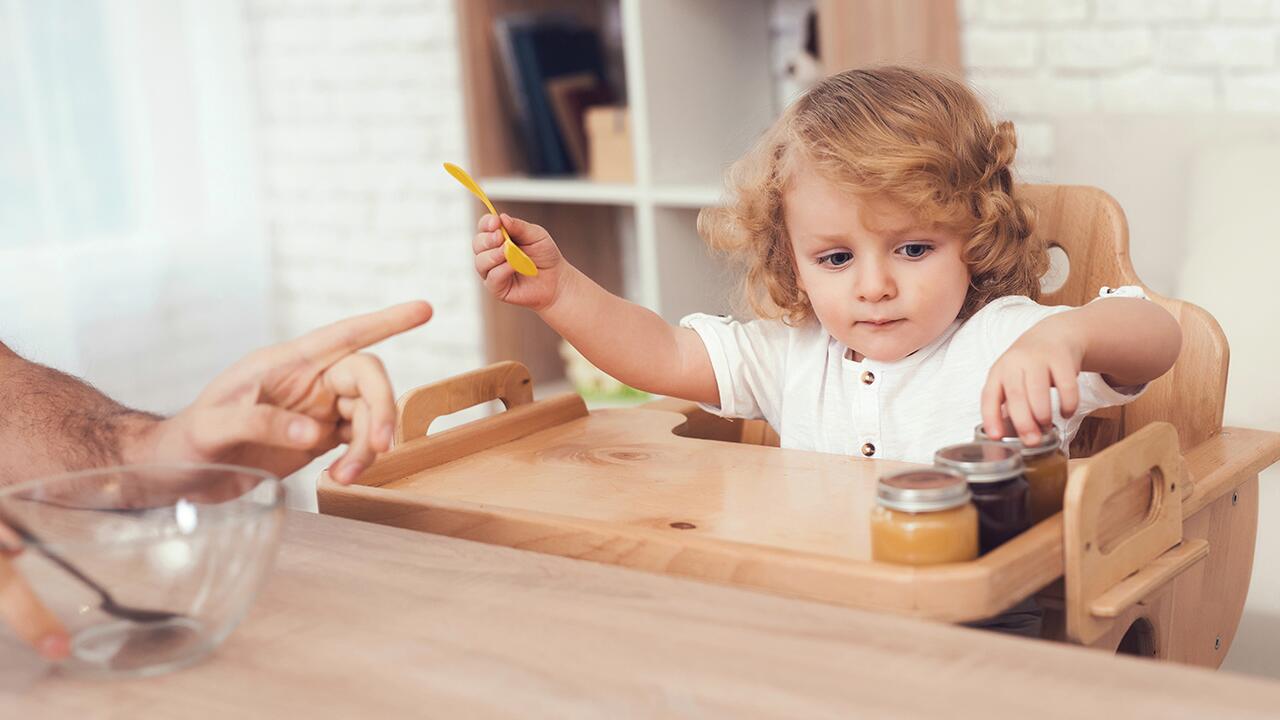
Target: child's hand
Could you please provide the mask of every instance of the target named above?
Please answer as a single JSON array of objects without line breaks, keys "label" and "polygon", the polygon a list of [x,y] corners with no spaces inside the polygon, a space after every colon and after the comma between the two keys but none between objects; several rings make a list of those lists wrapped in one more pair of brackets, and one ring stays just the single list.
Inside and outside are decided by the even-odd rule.
[{"label": "child's hand", "polygon": [[982,415],[984,430],[990,438],[1003,437],[1005,425],[1001,411],[1002,403],[1023,444],[1035,444],[1040,442],[1042,430],[1052,425],[1053,417],[1050,389],[1055,386],[1059,392],[1061,416],[1069,417],[1075,413],[1079,402],[1077,378],[1081,369],[1084,353],[1082,344],[1074,341],[1070,335],[1047,320],[1034,326],[1020,337],[993,365],[982,393]]},{"label": "child's hand", "polygon": [[538,275],[531,277],[518,274],[505,258],[502,246],[504,242],[497,217],[488,213],[480,219],[473,244],[476,270],[483,280],[486,288],[497,298],[508,303],[540,310],[550,305],[558,295],[566,263],[549,233],[541,226],[526,222],[503,213],[500,220],[512,239],[529,257],[538,269]]}]

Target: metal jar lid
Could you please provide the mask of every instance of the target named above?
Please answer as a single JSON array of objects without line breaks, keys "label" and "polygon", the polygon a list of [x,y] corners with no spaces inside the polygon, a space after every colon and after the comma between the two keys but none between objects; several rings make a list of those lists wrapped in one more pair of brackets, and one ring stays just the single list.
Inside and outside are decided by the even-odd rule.
[{"label": "metal jar lid", "polygon": [[934,460],[937,466],[954,470],[963,474],[969,483],[986,483],[1003,481],[1015,478],[1023,474],[1025,468],[1020,451],[1016,448],[995,441],[982,441],[953,445],[942,448],[935,453]]},{"label": "metal jar lid", "polygon": [[941,468],[917,468],[883,475],[877,483],[877,501],[880,506],[904,512],[929,512],[946,510],[961,506],[969,502],[971,495],[963,475],[954,471]]},{"label": "metal jar lid", "polygon": [[[1022,443],[1017,433],[1010,424],[1006,423],[1005,430],[1006,436],[995,441],[1019,449],[1024,458],[1042,455],[1060,449],[1061,441],[1061,436],[1056,426],[1041,430],[1041,441],[1033,446],[1027,446]],[[974,428],[974,439],[980,441],[988,441],[993,439],[986,434],[981,423]]]}]

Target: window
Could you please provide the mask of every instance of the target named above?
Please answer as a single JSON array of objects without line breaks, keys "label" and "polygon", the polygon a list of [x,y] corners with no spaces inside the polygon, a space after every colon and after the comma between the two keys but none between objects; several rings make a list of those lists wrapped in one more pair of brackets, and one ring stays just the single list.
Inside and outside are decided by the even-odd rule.
[{"label": "window", "polygon": [[125,232],[134,219],[124,159],[118,108],[119,97],[110,73],[107,29],[100,0],[0,0],[0,26],[7,35],[0,44],[0,147],[0,248],[59,242],[73,242]]}]

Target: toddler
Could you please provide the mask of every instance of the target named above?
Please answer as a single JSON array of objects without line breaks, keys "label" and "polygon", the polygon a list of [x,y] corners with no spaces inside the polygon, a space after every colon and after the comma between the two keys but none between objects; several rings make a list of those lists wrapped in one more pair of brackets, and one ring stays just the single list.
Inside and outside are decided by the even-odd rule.
[{"label": "toddler", "polygon": [[[612,295],[574,268],[560,253],[547,229],[507,215],[482,217],[474,243],[476,268],[489,292],[506,302],[531,308],[595,365],[624,383],[649,392],[697,401],[721,416],[767,419],[787,447],[930,464],[937,447],[970,440],[980,420],[989,436],[1004,436],[1005,416],[1025,443],[1037,443],[1044,428],[1056,423],[1068,443],[1085,415],[1101,407],[1127,402],[1174,364],[1182,339],[1176,319],[1133,287],[1078,308],[1041,306],[1039,279],[1048,267],[1046,247],[1032,235],[1032,210],[1019,196],[1010,171],[1017,143],[1011,122],[994,122],[967,85],[943,75],[898,66],[845,71],[820,82],[792,105],[729,174],[727,206],[702,211],[697,227],[709,245],[741,263],[746,297],[757,318],[746,321],[694,313],[673,327],[651,311]],[[517,275],[503,257],[499,221],[540,269],[536,277]]]}]

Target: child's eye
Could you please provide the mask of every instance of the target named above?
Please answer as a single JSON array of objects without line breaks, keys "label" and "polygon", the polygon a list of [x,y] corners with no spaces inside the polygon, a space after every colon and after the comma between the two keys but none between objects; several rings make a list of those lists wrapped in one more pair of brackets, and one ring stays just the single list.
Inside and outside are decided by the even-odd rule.
[{"label": "child's eye", "polygon": [[835,268],[842,267],[852,261],[853,257],[853,253],[846,251],[838,251],[819,257],[817,261],[819,265],[828,265]]},{"label": "child's eye", "polygon": [[918,259],[923,258],[926,254],[933,249],[930,245],[922,243],[913,243],[902,246],[899,250],[902,254],[911,259]]}]

